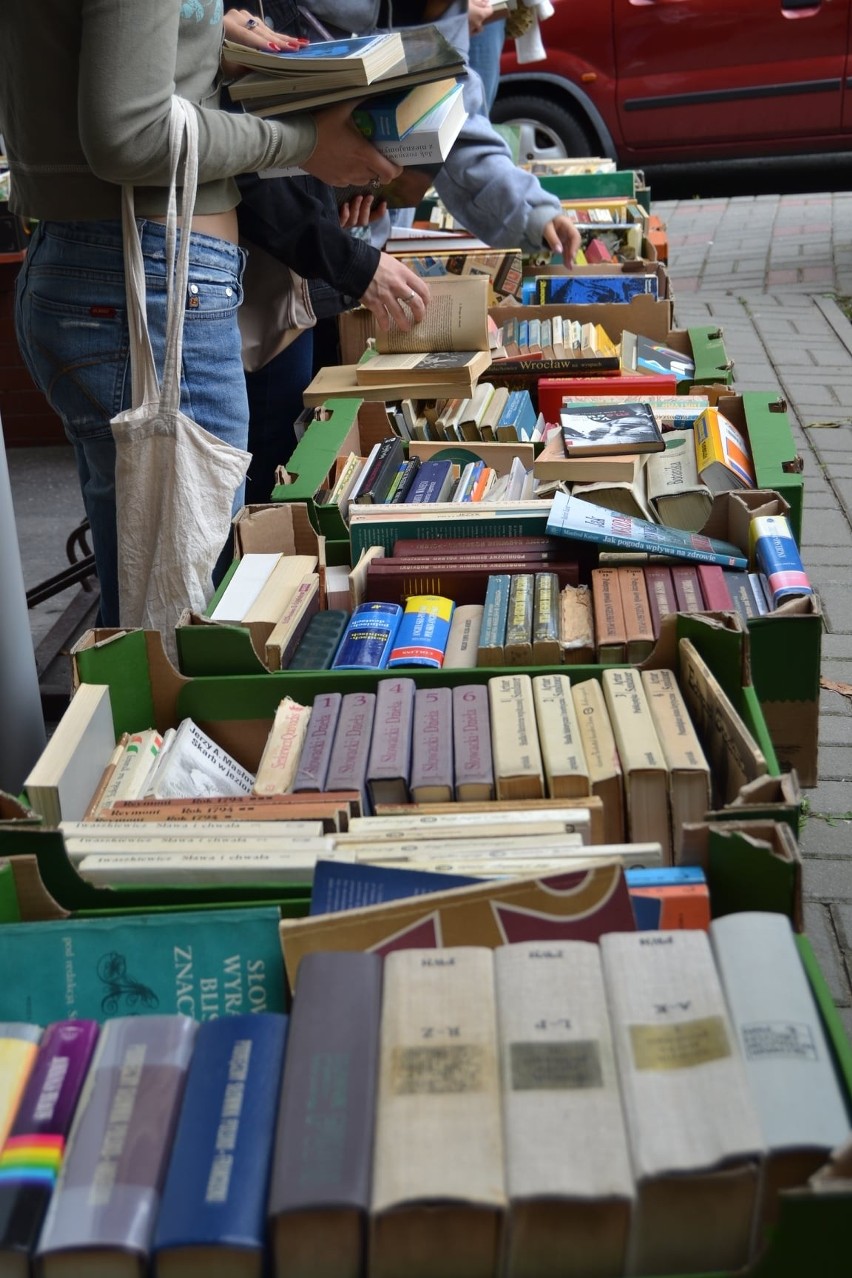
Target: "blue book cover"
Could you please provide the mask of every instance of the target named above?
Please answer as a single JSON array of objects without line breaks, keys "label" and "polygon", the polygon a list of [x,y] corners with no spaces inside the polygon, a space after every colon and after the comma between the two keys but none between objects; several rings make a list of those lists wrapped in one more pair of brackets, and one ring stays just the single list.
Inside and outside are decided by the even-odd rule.
[{"label": "blue book cover", "polygon": [[403,611],[400,604],[378,602],[367,602],[359,605],[352,614],[348,622],[332,665],[332,669],[384,669],[387,664]]},{"label": "blue book cover", "polygon": [[334,861],[318,860],[315,867],[309,911],[310,915],[338,912],[472,884],[482,880],[477,878],[459,875],[364,864],[350,864]]},{"label": "blue book cover", "polygon": [[702,868],[695,866],[663,866],[661,867],[625,867],[625,878],[629,888],[652,887],[683,884],[692,886],[704,884],[707,879]]},{"label": "blue book cover", "polygon": [[405,503],[433,502],[443,500],[448,496],[452,486],[453,464],[451,460],[431,459],[421,465],[414,482],[404,499]]},{"label": "blue book cover", "polygon": [[536,425],[537,415],[529,390],[524,388],[511,390],[496,425],[496,432],[505,427],[515,427],[518,439],[528,439]]},{"label": "blue book cover", "polygon": [[656,299],[658,295],[657,276],[649,274],[615,274],[611,275],[582,275],[537,277],[537,291],[531,301],[541,304],[604,304],[628,302],[633,296],[648,295]]},{"label": "blue book cover", "polygon": [[164,1251],[191,1247],[236,1248],[263,1251],[266,1229],[266,1207],[274,1138],[274,1115],[283,1067],[288,1020],[285,1014],[251,1013],[205,1021],[198,1030],[156,1224],[153,1247],[156,1262]]},{"label": "blue book cover", "polygon": [[453,601],[443,596],[433,595],[409,596],[395,637],[388,662],[388,667],[409,666],[440,668],[443,663],[451,621],[455,605]]},{"label": "blue book cover", "polygon": [[665,555],[692,561],[718,564],[724,568],[745,569],[748,565],[748,559],[735,544],[666,526],[598,506],[574,496],[559,492],[554,497],[546,527],[548,535],[589,541],[599,545]]}]

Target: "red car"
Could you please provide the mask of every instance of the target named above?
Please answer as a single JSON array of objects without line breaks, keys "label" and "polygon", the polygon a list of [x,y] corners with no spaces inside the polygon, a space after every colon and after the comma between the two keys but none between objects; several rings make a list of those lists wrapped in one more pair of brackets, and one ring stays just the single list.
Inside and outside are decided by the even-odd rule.
[{"label": "red car", "polygon": [[852,67],[850,63],[850,0],[555,0],[555,14],[540,25],[547,60],[519,65],[511,39],[503,49],[500,88],[491,118],[521,125],[521,159],[590,154],[610,155],[623,166],[659,163],[840,151],[852,144]]}]

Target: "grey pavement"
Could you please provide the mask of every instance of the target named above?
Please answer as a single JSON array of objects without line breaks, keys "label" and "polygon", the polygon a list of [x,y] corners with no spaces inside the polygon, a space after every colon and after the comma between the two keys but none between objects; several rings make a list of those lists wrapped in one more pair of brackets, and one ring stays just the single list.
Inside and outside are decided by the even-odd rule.
[{"label": "grey pavement", "polygon": [[[785,397],[805,477],[803,560],[822,603],[825,621],[822,677],[851,688],[848,694],[825,688],[820,697],[820,784],[805,792],[808,810],[800,844],[805,859],[805,923],[851,1038],[852,1034],[852,571],[852,329],[837,300],[852,299],[852,192],[652,202],[667,229],[677,328],[714,322],[724,330],[726,348],[735,365],[735,390],[780,390]],[[10,449],[9,468],[27,588],[66,567],[65,541],[82,516],[73,461],[68,448]],[[67,648],[63,628],[68,605],[85,619],[91,600],[75,586],[29,612],[36,651]]]},{"label": "grey pavement", "polygon": [[819,785],[806,791],[807,815],[800,840],[804,863],[805,923],[850,1036],[852,1032],[852,464],[852,327],[838,302],[852,301],[852,192],[652,202],[652,209],[666,225],[677,328],[718,323],[734,363],[735,390],[781,390],[787,406],[805,481],[802,557],[825,614],[821,677],[849,687],[849,694],[827,689],[821,692]]}]

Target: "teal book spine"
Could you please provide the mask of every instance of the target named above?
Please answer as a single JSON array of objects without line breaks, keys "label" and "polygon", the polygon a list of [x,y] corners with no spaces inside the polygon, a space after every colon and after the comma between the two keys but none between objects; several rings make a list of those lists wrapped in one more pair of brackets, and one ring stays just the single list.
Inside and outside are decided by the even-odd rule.
[{"label": "teal book spine", "polygon": [[285,1010],[284,970],[278,934],[280,914],[276,905],[227,909],[151,912],[4,925],[0,930],[0,971],[7,977],[0,984],[0,1019],[35,1020],[42,1025],[65,1019],[91,1019],[101,1022],[120,1016],[146,1016],[181,1013],[199,1021],[249,1011]]}]

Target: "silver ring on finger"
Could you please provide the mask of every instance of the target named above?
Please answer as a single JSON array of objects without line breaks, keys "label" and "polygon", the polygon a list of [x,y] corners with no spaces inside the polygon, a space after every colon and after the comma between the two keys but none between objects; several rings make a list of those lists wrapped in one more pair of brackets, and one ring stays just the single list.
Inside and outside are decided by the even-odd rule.
[{"label": "silver ring on finger", "polygon": [[258,19],[252,16],[248,18],[245,25],[247,30],[252,30],[258,26]]}]

